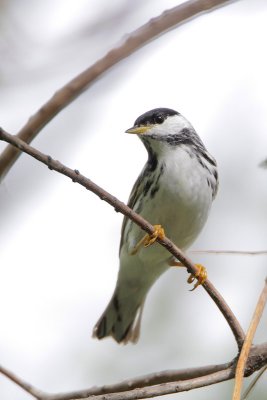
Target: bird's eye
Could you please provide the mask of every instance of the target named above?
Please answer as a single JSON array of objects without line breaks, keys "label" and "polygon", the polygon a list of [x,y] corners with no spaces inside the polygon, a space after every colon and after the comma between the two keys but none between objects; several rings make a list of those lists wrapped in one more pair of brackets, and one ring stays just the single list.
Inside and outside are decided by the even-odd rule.
[{"label": "bird's eye", "polygon": [[160,124],[162,124],[164,121],[164,117],[161,115],[155,115],[154,119],[155,123]]}]

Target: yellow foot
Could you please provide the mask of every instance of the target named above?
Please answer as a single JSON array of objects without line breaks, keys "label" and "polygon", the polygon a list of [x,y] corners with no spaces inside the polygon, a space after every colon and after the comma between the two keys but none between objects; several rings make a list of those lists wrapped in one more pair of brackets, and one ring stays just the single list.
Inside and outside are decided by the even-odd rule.
[{"label": "yellow foot", "polygon": [[161,225],[154,225],[154,232],[151,234],[146,234],[137,244],[131,252],[130,254],[133,255],[135,255],[139,250],[141,246],[147,247],[153,244],[157,239],[157,238],[162,239],[165,237],[165,233],[164,230]]},{"label": "yellow foot", "polygon": [[196,278],[197,282],[193,285],[195,286],[191,289],[191,291],[195,290],[198,286],[203,284],[207,279],[207,271],[205,267],[203,265],[199,264],[195,264],[198,268],[198,272],[195,274],[191,274],[188,279],[187,281],[189,284],[193,283]]}]

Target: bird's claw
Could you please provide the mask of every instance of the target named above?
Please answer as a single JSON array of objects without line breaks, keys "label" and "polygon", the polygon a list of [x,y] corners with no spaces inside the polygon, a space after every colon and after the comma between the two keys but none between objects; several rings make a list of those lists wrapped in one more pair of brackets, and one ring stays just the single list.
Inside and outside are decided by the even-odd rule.
[{"label": "bird's claw", "polygon": [[135,255],[139,250],[142,245],[145,247],[147,247],[151,245],[159,238],[159,239],[163,239],[165,236],[164,228],[160,225],[154,225],[154,232],[151,234],[146,234],[137,244],[133,249],[130,254],[133,255]]},{"label": "bird's claw", "polygon": [[151,245],[159,238],[159,239],[163,239],[165,236],[164,228],[160,225],[154,225],[154,232],[151,234],[149,234],[145,235],[144,240],[144,247],[147,247]]},{"label": "bird's claw", "polygon": [[189,291],[192,291],[196,289],[199,285],[203,285],[203,284],[207,279],[207,271],[205,267],[203,265],[199,264],[195,264],[198,269],[198,270],[195,274],[191,274],[187,280],[188,283],[190,284],[194,282],[196,278],[196,280],[197,280],[193,288]]}]

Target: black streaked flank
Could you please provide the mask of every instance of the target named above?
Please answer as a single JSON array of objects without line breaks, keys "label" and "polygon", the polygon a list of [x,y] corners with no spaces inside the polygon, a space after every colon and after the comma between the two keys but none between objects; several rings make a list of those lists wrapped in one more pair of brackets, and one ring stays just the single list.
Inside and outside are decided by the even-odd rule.
[{"label": "black streaked flank", "polygon": [[165,167],[165,163],[162,163],[160,169],[158,176],[155,181],[155,184],[158,184],[158,182],[163,173]]},{"label": "black streaked flank", "polygon": [[150,171],[148,172],[152,172],[156,170],[158,162],[158,158],[156,154],[150,149],[148,152],[149,157],[148,160],[147,165],[147,169]]},{"label": "black streaked flank", "polygon": [[150,198],[154,198],[155,195],[158,191],[160,187],[159,184],[159,180],[163,173],[165,166],[166,165],[162,164],[159,170],[158,176],[154,178],[154,184],[152,188],[151,189],[150,194]]},{"label": "black streaked flank", "polygon": [[143,195],[146,196],[153,183],[153,176],[152,179],[148,179],[145,184],[144,186]]},{"label": "black streaked flank", "polygon": [[151,190],[150,194],[150,198],[154,198],[155,194],[157,193],[159,189],[159,185],[155,185]]},{"label": "black streaked flank", "polygon": [[204,152],[200,149],[199,151],[202,157],[203,157],[211,164],[216,167],[217,165],[215,160],[205,151]]},{"label": "black streaked flank", "polygon": [[148,159],[144,173],[144,177],[147,173],[150,173],[156,170],[158,163],[158,159],[157,155],[153,150],[151,144],[147,138],[145,137],[141,137],[142,142],[143,142],[146,149],[148,153]]}]

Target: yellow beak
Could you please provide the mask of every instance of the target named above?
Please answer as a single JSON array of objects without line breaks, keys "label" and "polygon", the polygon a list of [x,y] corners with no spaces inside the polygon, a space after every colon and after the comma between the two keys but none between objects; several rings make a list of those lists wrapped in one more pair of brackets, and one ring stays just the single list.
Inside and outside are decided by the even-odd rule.
[{"label": "yellow beak", "polygon": [[147,125],[145,126],[136,126],[131,128],[127,130],[126,129],[126,133],[137,134],[143,134],[145,133],[153,127],[151,125]]}]

